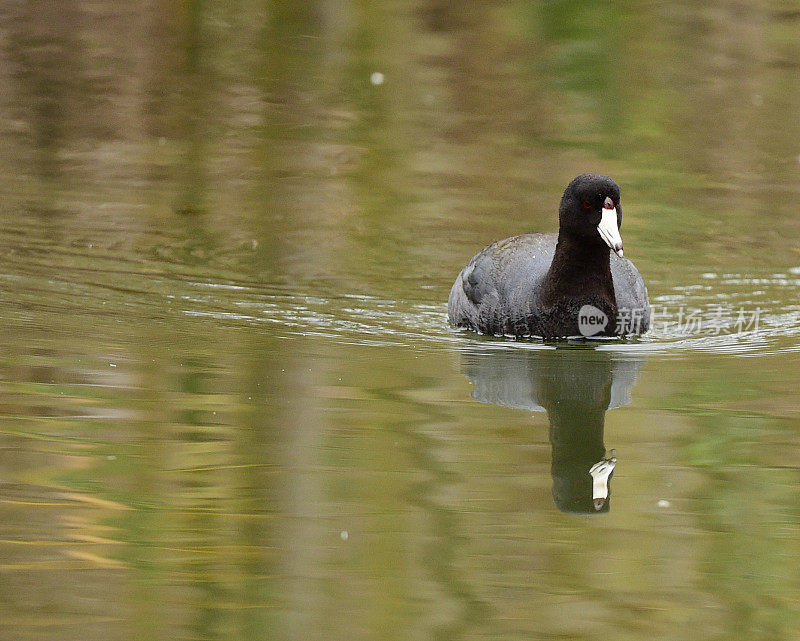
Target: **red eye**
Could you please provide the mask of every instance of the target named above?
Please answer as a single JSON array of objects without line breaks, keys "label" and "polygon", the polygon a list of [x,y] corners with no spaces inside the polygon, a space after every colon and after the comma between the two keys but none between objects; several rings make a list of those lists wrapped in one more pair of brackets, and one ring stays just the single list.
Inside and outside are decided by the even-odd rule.
[{"label": "red eye", "polygon": [[589,202],[584,200],[582,203],[583,207],[588,210],[591,209],[591,205]]}]

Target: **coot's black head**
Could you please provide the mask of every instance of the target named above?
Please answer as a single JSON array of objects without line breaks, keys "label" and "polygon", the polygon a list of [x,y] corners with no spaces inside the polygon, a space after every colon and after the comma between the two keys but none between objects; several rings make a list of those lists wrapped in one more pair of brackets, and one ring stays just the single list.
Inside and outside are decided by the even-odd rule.
[{"label": "coot's black head", "polygon": [[590,243],[604,243],[622,256],[622,242],[619,232],[622,221],[622,212],[620,204],[620,189],[616,182],[607,176],[596,174],[581,174],[571,181],[565,190],[559,208],[560,231],[581,238]]}]

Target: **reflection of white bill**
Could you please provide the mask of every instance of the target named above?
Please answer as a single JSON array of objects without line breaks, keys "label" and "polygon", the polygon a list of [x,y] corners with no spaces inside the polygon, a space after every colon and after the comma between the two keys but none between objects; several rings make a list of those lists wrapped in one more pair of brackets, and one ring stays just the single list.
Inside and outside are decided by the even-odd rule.
[{"label": "reflection of white bill", "polygon": [[582,336],[587,337],[593,336],[603,331],[608,323],[608,317],[603,311],[589,304],[581,306],[578,315],[578,327]]},{"label": "reflection of white bill", "polygon": [[608,459],[604,459],[595,464],[590,468],[589,472],[593,479],[593,484],[592,497],[594,501],[595,509],[599,510],[604,504],[609,495],[608,484],[609,478],[616,464],[616,457]]}]

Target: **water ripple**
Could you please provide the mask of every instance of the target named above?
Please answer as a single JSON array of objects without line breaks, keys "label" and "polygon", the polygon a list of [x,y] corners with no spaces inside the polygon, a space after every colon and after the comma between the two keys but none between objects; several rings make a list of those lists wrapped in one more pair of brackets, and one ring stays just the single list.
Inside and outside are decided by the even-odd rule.
[{"label": "water ripple", "polygon": [[[800,309],[796,295],[800,281],[783,273],[752,276],[728,273],[720,274],[706,273],[701,276],[702,282],[672,287],[652,296],[653,320],[651,330],[644,336],[632,339],[599,341],[598,348],[633,354],[647,353],[679,356],[689,351],[749,356],[800,351]],[[481,340],[490,348],[547,348],[543,342],[484,337],[476,338],[475,334],[450,329],[447,322],[446,304],[391,299],[360,294],[326,296],[304,293],[267,293],[256,287],[235,286],[235,311],[228,310],[219,292],[226,287],[218,283],[196,284],[197,290],[183,301],[186,315],[213,317],[221,320],[261,324],[287,336],[310,336],[338,339],[349,344],[436,346],[457,344],[467,340]],[[653,283],[651,289],[658,292],[661,284]]]}]

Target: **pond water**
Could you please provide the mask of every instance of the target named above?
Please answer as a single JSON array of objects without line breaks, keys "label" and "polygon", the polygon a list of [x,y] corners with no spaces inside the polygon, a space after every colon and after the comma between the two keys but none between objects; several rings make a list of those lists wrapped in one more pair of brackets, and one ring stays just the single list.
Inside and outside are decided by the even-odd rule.
[{"label": "pond water", "polygon": [[[0,7],[0,185],[0,639],[678,639],[796,639],[800,625],[800,220],[799,13],[783,2],[481,2],[458,8],[441,0],[196,3],[48,0]],[[568,181],[583,170],[610,174],[622,186],[624,248],[646,279],[656,316],[652,331],[637,340],[553,344],[482,337],[448,328],[445,303],[453,279],[470,256],[494,240],[525,231],[555,231],[558,199]],[[614,476],[594,486],[587,470],[604,460]]]}]

